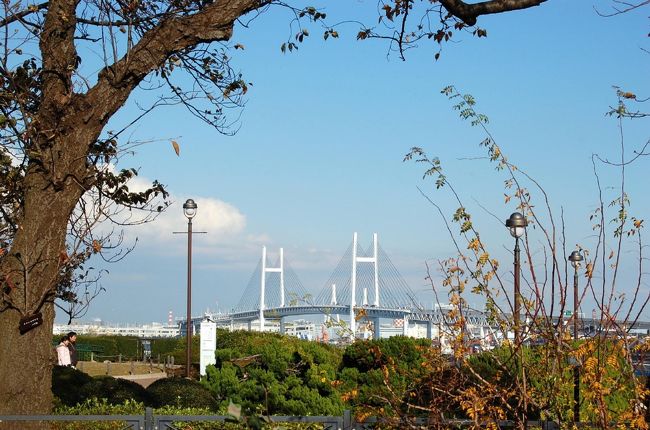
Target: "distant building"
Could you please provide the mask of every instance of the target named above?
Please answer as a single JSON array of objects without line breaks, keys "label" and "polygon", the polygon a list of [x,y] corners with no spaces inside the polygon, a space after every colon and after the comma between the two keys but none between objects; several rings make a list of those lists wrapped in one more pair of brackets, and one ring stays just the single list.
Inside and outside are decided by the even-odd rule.
[{"label": "distant building", "polygon": [[121,325],[106,324],[99,320],[91,322],[82,322],[71,324],[54,324],[53,331],[55,335],[62,335],[67,333],[73,331],[81,335],[110,335],[133,336],[144,338],[169,337],[175,337],[179,336],[179,329],[178,325],[172,326],[155,323],[140,325]]},{"label": "distant building", "polygon": [[[284,334],[308,340],[312,340],[316,339],[318,332],[315,322],[304,320],[290,320],[281,324],[279,320],[267,319],[265,325],[264,332],[272,332],[279,333],[284,332]],[[248,322],[234,322],[231,324],[223,324],[218,327],[228,330],[244,330],[259,331],[259,322],[256,320]],[[201,317],[192,317],[192,331],[193,335],[200,335],[200,324],[203,319],[214,320],[217,314],[206,313]],[[187,321],[183,319],[177,319],[180,336],[185,336],[186,331]]]}]

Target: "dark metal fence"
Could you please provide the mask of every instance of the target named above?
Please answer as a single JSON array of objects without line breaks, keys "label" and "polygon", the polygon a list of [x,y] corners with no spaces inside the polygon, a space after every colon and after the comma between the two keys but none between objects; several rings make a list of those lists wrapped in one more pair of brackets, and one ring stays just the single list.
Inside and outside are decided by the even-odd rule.
[{"label": "dark metal fence", "polygon": [[[146,408],[144,415],[28,415],[0,416],[0,422],[73,422],[120,423],[120,430],[177,430],[176,423],[213,422],[225,422],[233,417],[226,416],[210,415],[155,415],[152,408]],[[389,423],[377,418],[368,418],[361,423],[355,421],[351,411],[345,410],[343,416],[272,416],[264,418],[270,423],[297,423],[322,425],[324,430],[354,430],[371,429],[377,427],[398,429],[407,427],[405,422],[401,425],[397,423]],[[433,424],[428,418],[410,418],[408,427],[416,426],[423,429],[430,428],[438,428],[461,429],[475,425],[473,421],[465,420],[447,420]],[[558,430],[563,426],[551,421],[529,421],[526,426],[530,429],[551,430]],[[515,429],[515,423],[511,421],[502,421],[497,424],[502,429]],[[589,429],[594,427],[587,424],[580,424],[579,428]]]}]

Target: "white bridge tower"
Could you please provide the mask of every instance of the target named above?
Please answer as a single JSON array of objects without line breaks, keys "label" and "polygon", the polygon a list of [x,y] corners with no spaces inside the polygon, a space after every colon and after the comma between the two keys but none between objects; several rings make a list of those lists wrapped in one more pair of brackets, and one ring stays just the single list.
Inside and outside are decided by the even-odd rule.
[{"label": "white bridge tower", "polygon": [[280,273],[280,307],[285,307],[285,296],[284,273],[284,265],[283,248],[280,248],[280,256],[279,267],[267,267],[267,256],[266,247],[263,247],[262,252],[261,288],[260,289],[259,318],[259,326],[260,332],[264,330],[265,321],[264,317],[265,303],[266,275],[268,273]]},{"label": "white bridge tower", "polygon": [[[350,328],[353,339],[356,335],[356,322],[354,308],[356,305],[357,269],[357,265],[360,263],[369,263],[374,265],[374,299],[373,306],[378,307],[380,303],[379,300],[379,289],[378,266],[378,237],[377,232],[373,234],[373,257],[361,257],[357,255],[358,249],[357,231],[353,235],[352,265],[351,288],[350,317]],[[364,299],[363,306],[367,306],[367,290],[364,290]]]}]

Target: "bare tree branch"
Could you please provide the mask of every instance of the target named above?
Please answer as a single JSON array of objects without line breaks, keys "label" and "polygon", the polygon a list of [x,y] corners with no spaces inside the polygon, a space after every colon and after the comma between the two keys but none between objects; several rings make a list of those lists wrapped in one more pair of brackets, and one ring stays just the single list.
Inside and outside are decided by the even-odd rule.
[{"label": "bare tree branch", "polygon": [[540,5],[547,0],[492,0],[476,3],[467,3],[461,0],[440,0],[440,3],[453,15],[460,19],[468,25],[472,26],[476,24],[478,17],[482,15],[502,13],[507,11],[511,11],[525,9]]}]

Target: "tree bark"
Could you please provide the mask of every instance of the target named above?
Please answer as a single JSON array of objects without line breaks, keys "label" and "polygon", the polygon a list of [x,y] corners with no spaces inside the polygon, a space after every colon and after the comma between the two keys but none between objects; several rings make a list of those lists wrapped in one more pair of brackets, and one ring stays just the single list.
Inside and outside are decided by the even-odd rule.
[{"label": "tree bark", "polygon": [[[3,261],[0,271],[10,279],[14,287],[10,294],[12,307],[0,313],[0,382],[0,414],[44,414],[50,412],[52,404],[51,381],[51,370],[54,361],[52,339],[54,312],[52,300],[61,265],[65,260],[65,242],[68,219],[81,194],[80,188],[71,186],[73,180],[68,180],[68,186],[56,192],[48,175],[39,167],[33,166],[26,179],[28,186],[25,196],[24,214],[19,225],[19,231],[14,240],[10,253]],[[22,335],[19,331],[19,322],[22,316],[42,312],[43,324]],[[8,424],[2,428],[29,428],[23,423]]]},{"label": "tree bark", "polygon": [[[150,73],[163,65],[170,55],[201,43],[230,39],[235,20],[249,11],[264,5],[267,0],[234,0],[211,3],[197,14],[181,18],[170,18],[151,30],[120,60],[100,72],[96,85],[84,94],[75,93],[72,82],[77,56],[74,40],[77,0],[50,0],[40,41],[43,69],[42,102],[28,130],[32,143],[27,152],[29,163],[24,182],[24,206],[18,222],[19,227],[8,254],[0,265],[0,282],[7,277],[12,285],[9,308],[0,311],[0,415],[29,414],[48,414],[52,408],[51,371],[55,360],[52,339],[54,312],[53,300],[61,269],[66,260],[66,235],[70,216],[86,190],[94,184],[94,167],[87,164],[90,147],[99,137],[108,120],[122,107],[135,87]],[[37,312],[42,312],[43,324],[22,335],[18,332],[20,318]],[[0,428],[30,428],[24,423],[0,423]],[[32,428],[41,428],[38,423]]]},{"label": "tree bark", "polygon": [[547,0],[490,0],[474,3],[467,3],[462,0],[440,0],[440,2],[449,13],[463,21],[468,25],[475,25],[479,16],[491,14],[496,14],[529,8],[540,5]]},{"label": "tree bark", "polygon": [[[75,128],[79,121],[76,108],[70,108],[67,113],[53,112],[48,119],[44,112],[39,121],[53,125],[52,129],[58,132],[54,139],[37,138],[40,155],[29,165],[25,178],[24,208],[18,222],[18,230],[8,255],[4,258],[0,271],[14,286],[10,294],[11,307],[0,313],[0,404],[0,414],[31,414],[48,413],[52,405],[51,382],[51,370],[53,363],[52,333],[54,316],[53,299],[61,267],[67,261],[66,236],[69,218],[85,190],[83,183],[88,171],[85,161],[85,149],[101,129]],[[22,335],[19,332],[19,322],[22,317],[41,312],[43,317],[43,324]]]}]

